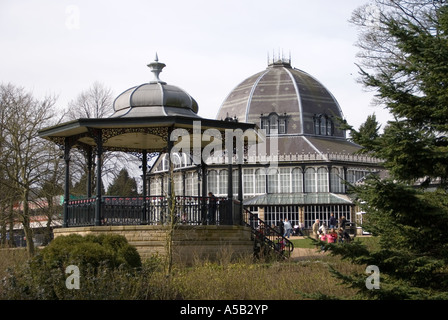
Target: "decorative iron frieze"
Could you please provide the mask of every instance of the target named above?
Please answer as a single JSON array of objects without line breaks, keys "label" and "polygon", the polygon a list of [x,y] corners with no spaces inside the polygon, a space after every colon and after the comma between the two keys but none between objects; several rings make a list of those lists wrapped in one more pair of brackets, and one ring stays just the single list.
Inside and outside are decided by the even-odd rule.
[{"label": "decorative iron frieze", "polygon": [[103,142],[105,142],[110,139],[117,136],[130,133],[142,133],[154,135],[161,137],[166,143],[168,140],[168,127],[148,127],[146,128],[115,128],[103,129]]}]

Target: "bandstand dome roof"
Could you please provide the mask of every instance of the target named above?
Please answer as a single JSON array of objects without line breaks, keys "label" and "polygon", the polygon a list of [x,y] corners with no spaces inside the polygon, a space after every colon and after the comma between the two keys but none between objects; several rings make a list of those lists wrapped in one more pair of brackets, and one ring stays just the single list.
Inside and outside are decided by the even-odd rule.
[{"label": "bandstand dome roof", "polygon": [[182,89],[176,86],[167,84],[159,78],[159,74],[166,65],[159,62],[156,54],[155,61],[147,65],[154,74],[154,79],[149,82],[127,89],[116,98],[113,105],[114,113],[111,117],[125,117],[170,116],[179,116],[198,117],[198,103],[186,92]]},{"label": "bandstand dome roof", "polygon": [[[187,148],[193,145],[196,133],[199,132],[201,139],[196,139],[194,144],[203,147],[208,146],[213,136],[213,144],[218,144],[225,141],[225,131],[229,129],[254,130],[257,126],[251,123],[233,122],[202,118],[198,114],[198,104],[187,92],[173,85],[169,85],[160,79],[159,75],[166,64],[158,62],[157,53],[155,61],[147,65],[154,75],[154,79],[147,83],[127,89],[116,98],[113,105],[114,113],[108,118],[81,118],[45,128],[39,131],[39,136],[63,147],[87,149],[97,146],[100,142],[103,150],[110,151],[161,153],[168,149],[169,142],[173,142],[174,146]],[[206,131],[210,129],[215,129],[222,133],[220,139]],[[175,133],[174,138],[171,133]],[[257,136],[255,140],[261,138]],[[171,140],[177,137],[175,141]]]}]

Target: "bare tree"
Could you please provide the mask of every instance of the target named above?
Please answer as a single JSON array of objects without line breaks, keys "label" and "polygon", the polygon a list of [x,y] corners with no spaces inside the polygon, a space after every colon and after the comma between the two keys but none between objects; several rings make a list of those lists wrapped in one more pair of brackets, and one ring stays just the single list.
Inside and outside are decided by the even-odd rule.
[{"label": "bare tree", "polygon": [[[69,120],[74,120],[82,118],[104,118],[110,116],[113,112],[113,95],[112,90],[99,82],[94,82],[91,87],[81,93],[73,100],[69,104],[68,116]],[[112,181],[118,174],[123,167],[127,167],[136,160],[127,155],[119,152],[105,152],[102,156],[102,164],[103,170],[102,179],[108,181]],[[81,181],[81,178],[87,176],[86,154],[82,152],[74,152],[72,158],[72,171],[74,180]],[[92,185],[96,185],[96,181],[92,181]]]},{"label": "bare tree", "polygon": [[[1,246],[12,245],[12,239],[11,232],[13,228],[13,213],[14,194],[9,185],[10,185],[5,170],[6,153],[5,132],[5,124],[7,113],[8,113],[6,100],[7,98],[2,89],[0,100],[0,236],[0,242]],[[10,236],[8,242],[7,235],[7,227],[9,224]]]},{"label": "bare tree", "polygon": [[[358,28],[359,33],[358,40],[356,44],[359,49],[357,56],[359,60],[359,65],[362,70],[361,75],[366,74],[363,72],[371,72],[379,76],[383,75],[387,77],[392,75],[392,79],[403,84],[411,93],[418,89],[418,84],[415,79],[409,77],[394,66],[407,63],[407,56],[404,51],[400,49],[397,38],[391,35],[388,31],[391,21],[403,21],[418,26],[429,35],[434,35],[437,31],[434,25],[438,24],[436,11],[445,5],[445,1],[427,0],[373,0],[369,3],[361,6],[354,11],[350,20],[351,23]],[[360,82],[363,82],[364,77],[360,77]]]},{"label": "bare tree", "polygon": [[38,190],[38,199],[42,199],[46,201],[40,201],[36,203],[36,207],[43,205],[41,209],[42,213],[46,216],[47,222],[44,231],[43,245],[47,244],[51,241],[52,235],[52,222],[56,219],[61,218],[62,206],[60,200],[60,196],[64,194],[64,182],[65,174],[63,166],[63,162],[59,148],[56,144],[49,144],[47,149],[48,153],[48,160],[41,169],[42,175],[37,184]]},{"label": "bare tree", "polygon": [[48,168],[48,164],[56,154],[48,152],[50,142],[38,138],[38,131],[42,128],[51,124],[55,114],[54,106],[56,97],[47,97],[42,100],[38,100],[22,88],[8,84],[0,86],[1,105],[4,112],[2,120],[2,168],[4,173],[3,186],[10,189],[10,193],[16,196],[20,205],[17,214],[22,224],[27,242],[27,249],[30,256],[34,255],[33,231],[30,224],[31,218],[30,202],[33,196],[31,191],[36,187]]},{"label": "bare tree", "polygon": [[[69,102],[67,116],[69,121],[83,118],[101,118],[106,117],[111,114],[112,110],[113,97],[111,89],[96,81],[87,89],[83,91],[73,100]],[[83,150],[78,150],[77,153],[74,149],[71,153],[71,170],[72,180],[79,181],[80,183],[87,184],[84,178],[87,177],[87,153]],[[86,186],[81,187],[85,191],[81,194],[86,194]],[[103,155],[103,161],[109,157],[107,155]],[[92,185],[96,185],[96,181],[91,181]]]},{"label": "bare tree", "polygon": [[104,85],[99,82],[94,82],[91,87],[86,90],[82,92],[73,100],[68,104],[69,109],[68,112],[68,116],[69,120],[74,120],[80,118],[102,118],[110,116],[113,112],[112,106],[113,102],[113,94],[110,88],[105,87]]}]

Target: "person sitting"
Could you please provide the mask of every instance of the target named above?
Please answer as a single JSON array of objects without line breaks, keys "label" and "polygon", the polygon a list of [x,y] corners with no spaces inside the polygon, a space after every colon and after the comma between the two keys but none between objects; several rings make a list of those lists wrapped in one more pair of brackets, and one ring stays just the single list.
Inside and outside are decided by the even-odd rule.
[{"label": "person sitting", "polygon": [[[319,235],[319,238],[321,242],[325,242],[327,241],[327,234],[323,232]],[[322,243],[321,247],[321,251],[324,252],[325,250],[325,245]]]},{"label": "person sitting", "polygon": [[352,240],[349,234],[342,228],[340,228],[338,234],[339,232],[339,242],[345,242],[349,243]]},{"label": "person sitting", "polygon": [[293,236],[303,236],[303,234],[301,230],[299,225],[294,225],[293,232]]},{"label": "person sitting", "polygon": [[304,236],[303,230],[304,226],[303,228],[303,223],[299,222],[297,226],[293,227],[295,228],[296,235],[303,236]]},{"label": "person sitting", "polygon": [[338,231],[338,241],[339,243],[343,243],[344,241],[344,230],[341,228],[339,228]]},{"label": "person sitting", "polygon": [[290,238],[291,232],[292,234],[293,229],[290,222],[289,222],[287,218],[285,218],[284,223],[284,232],[283,236],[286,237]]},{"label": "person sitting", "polygon": [[336,233],[334,228],[332,228],[328,234],[327,237],[327,242],[330,243],[334,243],[336,242],[338,237],[337,233]]},{"label": "person sitting", "polygon": [[325,221],[319,228],[319,234],[326,234],[327,232],[327,227],[325,223]]}]

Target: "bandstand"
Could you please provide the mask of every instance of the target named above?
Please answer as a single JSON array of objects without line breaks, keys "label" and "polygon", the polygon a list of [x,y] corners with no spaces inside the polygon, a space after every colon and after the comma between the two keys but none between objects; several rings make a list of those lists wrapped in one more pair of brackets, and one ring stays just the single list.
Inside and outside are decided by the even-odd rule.
[{"label": "bandstand", "polygon": [[[188,259],[187,255],[200,252],[209,255],[223,246],[231,246],[236,253],[254,252],[254,231],[250,226],[254,224],[242,209],[242,195],[233,196],[232,187],[232,168],[239,153],[235,145],[241,145],[243,149],[262,138],[257,132],[257,125],[234,121],[205,119],[197,115],[198,103],[184,90],[160,80],[159,74],[166,65],[158,61],[157,54],[155,61],[147,65],[153,74],[153,80],[124,91],[114,101],[114,112],[109,118],[83,118],[46,128],[39,132],[40,137],[56,143],[64,151],[65,169],[65,181],[63,227],[54,231],[55,237],[72,233],[86,234],[91,233],[114,232],[126,236],[131,244],[135,245],[143,257],[164,251],[168,223],[175,222],[177,233],[173,240],[178,247],[179,259]],[[124,152],[138,157],[141,161],[143,188],[142,195],[138,197],[107,197],[103,195],[101,183],[96,183],[96,190],[92,190],[91,178],[94,173],[97,181],[101,181],[102,171],[102,156],[105,151]],[[172,187],[173,161],[169,161],[168,186],[163,194],[149,194],[147,174],[149,161],[162,154],[174,155],[179,153],[188,154],[201,177],[202,194],[194,197],[176,195]],[[208,152],[218,146],[227,159],[229,188],[226,197],[209,197],[207,193],[206,151]],[[81,150],[85,155],[88,172],[86,195],[84,199],[70,200],[70,154],[73,149]],[[238,143],[239,136],[233,133],[251,131],[255,134],[246,135],[242,144]],[[241,185],[241,169],[238,178]]]}]

